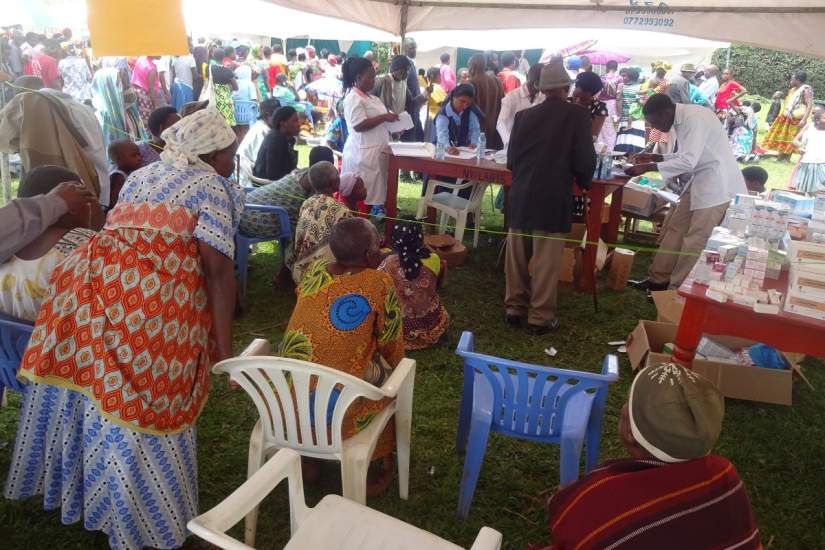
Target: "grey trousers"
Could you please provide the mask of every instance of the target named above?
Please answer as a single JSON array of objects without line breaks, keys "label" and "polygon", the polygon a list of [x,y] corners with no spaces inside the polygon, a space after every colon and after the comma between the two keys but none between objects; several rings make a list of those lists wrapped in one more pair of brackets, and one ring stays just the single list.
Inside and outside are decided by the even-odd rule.
[{"label": "grey trousers", "polygon": [[[564,234],[533,231],[531,236],[522,236],[525,232],[515,229],[510,229],[508,235],[505,265],[506,283],[505,309],[508,315],[526,316],[530,324],[542,326],[548,325],[554,320],[557,303],[557,290],[564,245]],[[532,258],[532,276],[528,270],[528,265]]]}]

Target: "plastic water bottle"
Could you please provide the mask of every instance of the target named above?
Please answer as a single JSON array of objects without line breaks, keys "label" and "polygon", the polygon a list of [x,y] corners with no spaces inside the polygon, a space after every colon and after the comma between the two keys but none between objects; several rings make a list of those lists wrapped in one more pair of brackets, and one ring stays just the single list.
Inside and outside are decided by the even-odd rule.
[{"label": "plastic water bottle", "polygon": [[441,143],[437,143],[436,145],[435,156],[436,160],[444,160],[446,151],[446,147],[445,145]]},{"label": "plastic water bottle", "polygon": [[477,146],[476,154],[478,161],[484,160],[486,151],[486,136],[484,132],[481,132],[479,135]]}]

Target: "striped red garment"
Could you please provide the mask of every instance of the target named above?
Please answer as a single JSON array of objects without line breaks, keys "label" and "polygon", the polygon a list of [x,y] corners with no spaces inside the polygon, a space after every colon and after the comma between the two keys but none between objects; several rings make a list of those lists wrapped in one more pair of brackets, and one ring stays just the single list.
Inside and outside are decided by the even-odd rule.
[{"label": "striped red garment", "polygon": [[666,548],[670,550],[720,549],[753,550],[761,549],[760,537],[745,489],[733,465],[725,457],[709,456],[682,463],[668,464],[653,460],[621,460],[606,463],[583,479],[557,492],[548,502],[548,507],[554,550],[595,550]]}]

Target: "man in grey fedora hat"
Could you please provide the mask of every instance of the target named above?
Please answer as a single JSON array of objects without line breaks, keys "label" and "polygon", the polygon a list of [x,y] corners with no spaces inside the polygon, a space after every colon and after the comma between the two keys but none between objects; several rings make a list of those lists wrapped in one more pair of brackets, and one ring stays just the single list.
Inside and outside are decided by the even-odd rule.
[{"label": "man in grey fedora hat", "polygon": [[[518,328],[526,319],[528,332],[538,335],[557,329],[561,324],[556,317],[557,288],[565,235],[570,232],[573,203],[573,183],[586,190],[590,187],[596,163],[590,116],[587,110],[566,101],[572,80],[560,62],[549,64],[542,69],[538,87],[546,98],[543,103],[522,111],[516,115],[508,150],[508,167],[512,172],[512,184],[509,195],[507,248],[505,269],[506,277],[506,323]],[[528,272],[528,264],[532,258],[532,274]]]}]

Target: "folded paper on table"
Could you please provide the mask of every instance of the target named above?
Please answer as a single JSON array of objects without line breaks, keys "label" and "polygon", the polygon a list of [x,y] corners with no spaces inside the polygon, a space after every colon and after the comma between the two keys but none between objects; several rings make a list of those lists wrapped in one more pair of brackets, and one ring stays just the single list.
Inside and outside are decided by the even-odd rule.
[{"label": "folded paper on table", "polygon": [[412,118],[408,112],[404,111],[398,115],[400,117],[397,121],[387,123],[387,130],[391,133],[399,133],[413,128],[414,126]]},{"label": "folded paper on table", "polygon": [[466,159],[471,159],[476,157],[476,150],[465,147],[459,147],[457,153],[453,154],[446,152],[445,156],[453,158]]},{"label": "folded paper on table", "polygon": [[393,154],[397,156],[416,157],[433,157],[435,150],[434,144],[423,142],[391,142],[389,145]]}]

